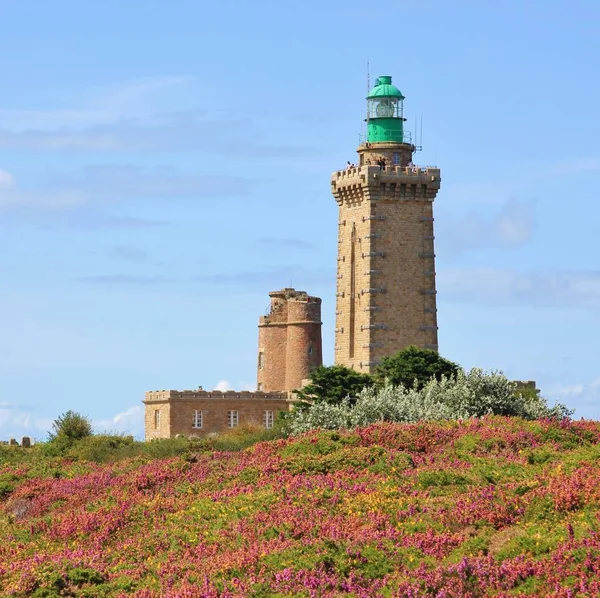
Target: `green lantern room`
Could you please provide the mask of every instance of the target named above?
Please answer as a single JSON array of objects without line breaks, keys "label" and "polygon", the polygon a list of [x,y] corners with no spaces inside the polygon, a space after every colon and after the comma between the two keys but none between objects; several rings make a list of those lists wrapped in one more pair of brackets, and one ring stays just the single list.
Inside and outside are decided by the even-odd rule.
[{"label": "green lantern room", "polygon": [[404,143],[404,128],[403,105],[404,97],[398,88],[393,85],[391,76],[381,76],[376,79],[374,88],[370,91],[367,97],[367,143],[374,143],[385,142],[390,143]]}]

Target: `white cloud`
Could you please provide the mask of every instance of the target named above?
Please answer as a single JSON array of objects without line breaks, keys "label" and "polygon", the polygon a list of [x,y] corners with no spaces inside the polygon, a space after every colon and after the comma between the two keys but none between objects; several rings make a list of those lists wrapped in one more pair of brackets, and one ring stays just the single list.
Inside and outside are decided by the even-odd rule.
[{"label": "white cloud", "polygon": [[459,268],[440,270],[437,281],[440,295],[445,300],[463,303],[471,303],[487,305],[522,305],[551,308],[576,308],[596,311],[600,311],[600,271],[563,271],[555,270],[519,271],[481,267],[483,268]]},{"label": "white cloud", "polygon": [[245,391],[255,391],[257,390],[257,386],[256,382],[252,382],[245,381],[240,384],[240,390]]},{"label": "white cloud", "polygon": [[438,247],[446,256],[470,250],[478,250],[486,248],[509,248],[521,246],[531,239],[536,222],[534,206],[534,202],[528,201],[509,201],[502,208],[499,213],[487,218],[480,213],[474,211],[470,212],[460,219],[453,218],[451,214],[446,215],[441,219],[436,231],[436,237],[438,241]]},{"label": "white cloud", "polygon": [[14,183],[14,177],[8,172],[4,170],[0,169],[0,190],[3,189],[11,187]]},{"label": "white cloud", "polygon": [[113,247],[111,254],[116,257],[129,261],[138,262],[142,262],[146,260],[148,256],[146,252],[131,246],[127,245],[118,245]]},{"label": "white cloud", "polygon": [[52,173],[45,182],[44,188],[2,185],[2,171],[0,171],[0,223],[8,226],[15,223],[33,224],[40,227],[81,229],[102,228],[133,228],[162,225],[166,223],[144,221],[140,219],[115,216],[111,212],[126,203],[153,198],[187,200],[194,201],[209,198],[247,196],[254,188],[257,181],[238,176],[206,174],[199,172],[183,172],[175,168],[158,167],[146,168],[130,165],[111,164]]},{"label": "white cloud", "polygon": [[88,201],[86,194],[80,190],[74,189],[65,189],[44,192],[19,189],[0,185],[0,210],[7,209],[27,209],[34,208],[51,211],[72,208],[82,205]]},{"label": "white cloud", "polygon": [[0,440],[8,440],[15,437],[19,443],[24,435],[36,440],[45,440],[51,428],[53,420],[34,417],[29,410],[24,407],[12,404],[7,401],[0,401]]},{"label": "white cloud", "polygon": [[230,390],[233,390],[232,386],[230,382],[226,380],[221,380],[216,385],[214,390],[217,390],[223,392]]},{"label": "white cloud", "polygon": [[[122,120],[146,116],[155,112],[162,96],[166,93],[181,89],[182,85],[191,81],[191,77],[179,76],[159,76],[128,81],[89,90],[84,96],[79,98],[75,106],[58,109],[37,109],[29,110],[0,109],[0,121],[10,127],[10,131],[32,137],[45,131],[64,132],[63,141],[67,141],[69,132],[74,133],[79,130],[110,124]],[[62,138],[58,134],[57,141]]]},{"label": "white cloud", "polygon": [[545,178],[551,176],[568,176],[573,174],[577,174],[585,172],[595,172],[600,171],[600,157],[588,157],[584,158],[580,158],[567,160],[550,167],[544,172],[540,174],[540,178]]},{"label": "white cloud", "polygon": [[575,412],[574,417],[578,417],[578,412],[583,412],[597,420],[600,416],[600,412],[597,407],[600,403],[600,377],[588,382],[581,382],[573,384],[560,384],[550,385],[542,391],[542,395],[549,400],[549,404],[556,402],[560,402],[565,404],[570,408],[575,408]]},{"label": "white cloud", "polygon": [[92,422],[93,428],[96,433],[120,433],[133,435],[138,438],[142,438],[144,434],[144,410],[142,406],[135,405],[109,419],[96,420]]}]

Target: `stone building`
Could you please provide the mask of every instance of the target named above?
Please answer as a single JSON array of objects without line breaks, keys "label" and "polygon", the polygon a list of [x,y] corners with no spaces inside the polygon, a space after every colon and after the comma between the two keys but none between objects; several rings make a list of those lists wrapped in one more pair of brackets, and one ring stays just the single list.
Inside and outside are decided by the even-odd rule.
[{"label": "stone building", "polygon": [[223,432],[243,424],[259,425],[271,429],[279,412],[289,410],[290,404],[289,397],[291,391],[302,386],[303,381],[309,378],[312,369],[322,364],[321,313],[321,299],[289,287],[269,293],[271,300],[268,314],[259,318],[259,334],[257,392],[248,391],[162,390],[145,392],[145,439],[170,438],[179,435],[202,437],[207,434]]},{"label": "stone building", "polygon": [[226,391],[182,390],[163,390],[146,392],[144,401],[145,407],[145,440],[157,438],[172,438],[179,434],[190,437],[196,436],[200,437],[210,433],[224,432],[241,424],[250,424],[271,428],[279,412],[289,410],[288,393],[283,391],[275,392]]},{"label": "stone building", "polygon": [[412,163],[416,147],[404,130],[403,95],[392,83],[389,75],[378,78],[367,98],[367,140],[358,147],[358,164],[332,173],[331,189],[339,208],[335,343],[335,364],[342,364],[362,372],[371,372],[382,357],[393,354],[409,345],[438,350],[433,212],[433,202],[440,187],[440,169],[432,167],[417,167]]}]

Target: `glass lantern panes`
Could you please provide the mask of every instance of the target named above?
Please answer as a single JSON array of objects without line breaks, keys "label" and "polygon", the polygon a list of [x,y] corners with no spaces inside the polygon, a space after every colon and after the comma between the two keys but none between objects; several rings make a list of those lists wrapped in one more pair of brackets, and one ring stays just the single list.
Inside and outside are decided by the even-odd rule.
[{"label": "glass lantern panes", "polygon": [[403,102],[400,98],[386,97],[379,98],[372,98],[368,99],[368,119],[381,118],[403,118]]}]

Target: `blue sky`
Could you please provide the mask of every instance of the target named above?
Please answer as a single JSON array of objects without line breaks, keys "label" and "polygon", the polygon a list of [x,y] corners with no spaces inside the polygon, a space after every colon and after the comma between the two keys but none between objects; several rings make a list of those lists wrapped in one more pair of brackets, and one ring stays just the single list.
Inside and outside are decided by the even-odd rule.
[{"label": "blue sky", "polygon": [[367,60],[373,77],[389,73],[404,94],[409,130],[416,117],[423,118],[423,150],[415,161],[442,167],[442,187],[435,204],[440,340],[441,354],[467,367],[498,368],[514,379],[535,379],[547,398],[568,403],[579,417],[600,418],[600,372],[597,342],[600,331],[599,203],[600,165],[598,104],[600,56],[600,5],[592,1],[462,1],[408,0],[391,3],[288,1],[107,0],[100,2],[22,0],[2,2],[0,129],[0,391],[0,439],[27,434],[43,439],[53,419],[70,408],[90,416],[97,428],[142,434],[142,395],[147,389],[211,387],[251,388],[255,383],[257,320],[268,305],[268,291],[291,285],[323,297],[324,361],[333,363],[337,207],[329,191],[329,174],[354,158],[365,107]]}]

